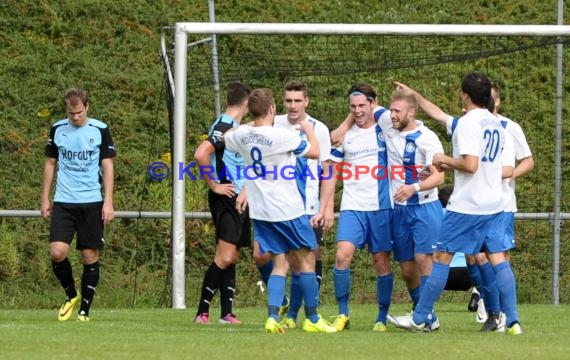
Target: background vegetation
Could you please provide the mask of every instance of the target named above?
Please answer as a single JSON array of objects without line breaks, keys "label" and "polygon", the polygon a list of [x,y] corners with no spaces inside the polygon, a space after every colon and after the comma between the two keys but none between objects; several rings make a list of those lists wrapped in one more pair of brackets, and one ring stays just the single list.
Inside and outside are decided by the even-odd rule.
[{"label": "background vegetation", "polygon": [[[158,56],[161,29],[178,21],[208,21],[207,0],[177,1],[144,1],[108,0],[58,1],[4,0],[0,7],[0,209],[38,209],[44,156],[43,150],[50,124],[65,116],[62,98],[64,90],[75,85],[87,89],[91,98],[90,115],[110,124],[119,153],[116,160],[115,210],[170,210],[170,182],[149,182],[146,171],[149,163],[160,160],[169,149],[169,129],[161,63]],[[486,72],[505,87],[503,112],[522,124],[534,153],[537,166],[533,174],[517,183],[520,212],[552,212],[555,88],[555,46],[535,44],[533,39],[447,38],[415,40],[404,37],[371,38],[311,37],[260,38],[227,36],[219,38],[223,83],[240,78],[255,86],[272,86],[278,97],[284,80],[301,77],[311,86],[311,113],[333,127],[345,116],[344,92],[355,81],[372,82],[379,90],[381,103],[388,101],[393,79],[408,82],[451,113],[458,113],[457,86],[463,73],[474,70]],[[217,22],[278,22],[486,24],[556,24],[556,1],[479,1],[476,6],[448,0],[403,2],[390,0],[379,2],[345,1],[226,1],[216,3]],[[170,306],[169,220],[118,219],[106,229],[107,248],[103,260],[104,270],[96,307]],[[48,225],[40,219],[0,219],[0,308],[57,306],[63,296],[51,272],[47,252]],[[518,221],[518,248],[512,255],[519,282],[519,299],[524,302],[550,302],[551,254],[551,231],[547,221]],[[207,44],[189,51],[194,70],[190,75],[187,142],[188,159],[214,116]],[[187,302],[192,307],[196,301],[202,272],[213,257],[213,233],[210,221],[193,220],[187,221]],[[354,301],[370,302],[374,296],[370,258],[362,253],[354,264]],[[239,304],[257,305],[256,270],[246,249],[239,266]],[[187,210],[207,211],[204,184],[187,181]],[[570,302],[570,285],[566,273],[569,250],[567,224],[562,230],[561,302]],[[327,269],[334,263],[334,238],[330,236],[324,257]],[[570,141],[563,140],[563,179],[568,179],[570,169],[567,160]],[[323,302],[334,302],[330,278],[324,282]],[[565,74],[564,119],[568,119],[570,85]],[[512,49],[520,49],[500,56],[485,55],[483,50]],[[563,211],[568,211],[567,180],[563,186]],[[400,283],[396,299],[408,299]],[[570,60],[566,49],[565,64]]]}]

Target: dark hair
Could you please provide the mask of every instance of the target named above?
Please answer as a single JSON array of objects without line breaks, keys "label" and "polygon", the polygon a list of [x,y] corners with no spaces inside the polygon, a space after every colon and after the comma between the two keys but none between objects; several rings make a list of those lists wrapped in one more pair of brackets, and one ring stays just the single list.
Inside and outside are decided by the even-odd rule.
[{"label": "dark hair", "polygon": [[475,72],[473,72],[468,74],[464,77],[462,82],[461,87],[462,92],[468,95],[472,103],[480,107],[484,108],[488,108],[489,104],[489,100],[491,97],[491,82],[485,75]]},{"label": "dark hair", "polygon": [[275,103],[272,90],[267,88],[259,88],[253,90],[250,95],[248,105],[249,111],[254,118],[262,117],[268,114],[271,106],[275,106]]},{"label": "dark hair", "polygon": [[284,87],[284,91],[302,91],[304,96],[307,97],[308,95],[308,89],[304,82],[297,80],[291,80],[286,83]]},{"label": "dark hair", "polygon": [[366,96],[369,101],[370,102],[372,102],[376,99],[377,95],[376,91],[370,86],[365,84],[356,84],[351,86],[349,90],[347,95],[349,97],[354,94],[361,94]]},{"label": "dark hair", "polygon": [[87,94],[83,89],[77,88],[72,88],[67,90],[64,96],[64,102],[67,103],[69,102],[70,105],[75,105],[81,102],[84,106],[88,106],[89,100]]},{"label": "dark hair", "polygon": [[450,197],[453,191],[454,186],[452,185],[448,185],[438,189],[438,197],[441,204],[443,208],[446,208]]},{"label": "dark hair", "polygon": [[234,106],[241,105],[247,99],[251,92],[251,89],[245,84],[239,81],[235,81],[228,84],[227,90],[226,101],[226,106]]}]

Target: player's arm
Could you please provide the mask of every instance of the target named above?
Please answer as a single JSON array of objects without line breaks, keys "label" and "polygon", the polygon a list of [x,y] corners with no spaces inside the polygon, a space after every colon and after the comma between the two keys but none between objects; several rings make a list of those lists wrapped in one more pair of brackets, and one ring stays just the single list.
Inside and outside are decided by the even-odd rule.
[{"label": "player's arm", "polygon": [[418,105],[429,117],[438,122],[444,126],[447,126],[448,119],[450,118],[450,115],[446,113],[440,108],[425,98],[415,90],[411,88],[405,84],[394,81],[398,88],[408,89],[414,93],[418,101]]},{"label": "player's arm", "polygon": [[[202,142],[195,151],[194,158],[198,164],[200,169],[212,169],[211,156],[215,152],[217,147],[221,150],[225,149],[225,145],[223,141],[223,136],[229,136],[231,129],[227,127],[221,128],[218,126],[214,129],[212,134],[209,135],[208,139]],[[210,190],[215,193],[221,195],[225,195],[232,198],[235,194],[235,188],[233,184],[221,184],[215,181],[212,175],[203,177]],[[209,174],[214,173],[211,170]]]},{"label": "player's arm", "polygon": [[478,170],[479,157],[474,155],[462,155],[458,158],[453,158],[447,155],[440,153],[434,155],[433,160],[433,164],[437,169],[441,171],[452,170],[452,169],[468,173],[473,174]]},{"label": "player's arm", "polygon": [[241,189],[241,190],[236,199],[236,210],[241,214],[245,212],[247,208],[248,203],[247,198],[247,188],[245,184],[244,184]]},{"label": "player's arm", "polygon": [[525,158],[521,160],[515,168],[513,172],[513,179],[515,179],[524,176],[529,173],[534,169],[534,160],[532,155],[530,156]]},{"label": "player's arm", "polygon": [[318,142],[311,123],[305,119],[300,122],[301,130],[304,131],[307,137],[307,140],[310,145],[309,149],[304,156],[310,159],[318,159],[320,154],[320,150]]},{"label": "player's arm", "polygon": [[323,164],[323,168],[328,168],[328,175],[323,174],[323,180],[321,181],[320,192],[320,205],[319,212],[311,218],[312,227],[326,226],[327,211],[329,212],[328,216],[330,217],[330,213],[334,207],[334,194],[338,172],[336,167],[337,163],[330,160]]},{"label": "player's arm", "polygon": [[[435,166],[431,165],[429,167],[429,175],[422,180],[414,184],[404,184],[399,187],[394,195],[394,200],[398,202],[404,202],[417,192],[430,190],[444,183],[444,173],[439,171]],[[418,176],[419,179],[419,173]]]},{"label": "player's arm", "polygon": [[106,224],[110,223],[114,218],[113,198],[114,182],[114,166],[113,157],[102,159],[101,164],[103,183],[104,195],[102,211],[102,219],[105,225]]},{"label": "player's arm", "polygon": [[44,219],[48,219],[51,215],[52,208],[52,204],[50,200],[50,194],[53,181],[55,174],[56,166],[57,162],[56,158],[48,157],[45,162],[44,167],[41,197],[40,211],[41,215]]},{"label": "player's arm", "polygon": [[350,113],[345,119],[336,129],[331,132],[331,142],[333,146],[340,146],[344,140],[344,137],[346,133],[354,124],[354,117]]}]

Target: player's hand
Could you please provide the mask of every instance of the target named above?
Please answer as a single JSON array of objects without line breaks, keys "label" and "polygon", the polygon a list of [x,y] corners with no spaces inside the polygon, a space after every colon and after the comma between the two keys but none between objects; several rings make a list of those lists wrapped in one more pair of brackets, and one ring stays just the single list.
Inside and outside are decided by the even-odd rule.
[{"label": "player's hand", "polygon": [[410,198],[416,191],[413,185],[401,185],[396,192],[394,196],[394,200],[398,202],[403,202]]},{"label": "player's hand", "polygon": [[333,226],[334,224],[334,212],[326,212],[323,218],[322,222],[323,232],[327,233]]},{"label": "player's hand", "polygon": [[50,218],[52,213],[52,205],[51,201],[47,200],[44,200],[41,202],[40,211],[42,218],[46,220]]},{"label": "player's hand", "polygon": [[419,173],[419,179],[420,181],[424,181],[432,175],[432,174],[429,167],[423,170]]},{"label": "player's hand", "polygon": [[227,196],[231,198],[235,195],[235,188],[233,184],[222,184],[216,183],[212,191],[217,194]]},{"label": "player's hand", "polygon": [[247,200],[247,196],[243,193],[245,192],[241,192],[236,199],[236,210],[237,210],[239,214],[243,214],[246,211],[248,203]]},{"label": "player's hand", "polygon": [[433,155],[432,164],[432,165],[436,167],[439,172],[443,171],[447,169],[447,170],[451,169],[446,165],[444,164],[445,156],[446,155],[441,153],[437,153]]},{"label": "player's hand", "polygon": [[108,224],[113,220],[115,216],[113,207],[112,203],[103,202],[102,213],[102,219],[104,224]]},{"label": "player's hand", "polygon": [[317,228],[321,226],[324,226],[324,215],[323,213],[319,211],[319,212],[311,217],[310,221],[311,225],[313,228]]},{"label": "player's hand", "polygon": [[344,140],[345,133],[340,131],[339,129],[336,129],[332,131],[330,135],[331,139],[331,142],[332,146],[336,147],[340,147],[342,144]]}]

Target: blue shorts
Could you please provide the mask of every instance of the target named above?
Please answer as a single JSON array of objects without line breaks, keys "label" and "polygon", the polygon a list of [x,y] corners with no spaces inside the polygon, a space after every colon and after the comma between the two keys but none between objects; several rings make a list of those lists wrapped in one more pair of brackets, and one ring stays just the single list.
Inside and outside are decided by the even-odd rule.
[{"label": "blue shorts", "polygon": [[433,254],[440,230],[443,212],[440,202],[436,200],[425,204],[417,205],[401,205],[395,204],[393,212],[393,241],[394,259],[399,262],[410,261],[414,259],[415,254]]},{"label": "blue shorts", "polygon": [[316,249],[316,239],[315,234],[311,226],[307,215],[302,216],[291,220],[278,222],[272,222],[260,220],[253,220],[254,230],[254,237],[259,244],[261,253],[271,253],[276,255],[286,253],[291,250],[298,250],[302,248],[306,248],[312,250]]},{"label": "blue shorts", "polygon": [[355,245],[356,248],[361,249],[367,244],[368,251],[372,253],[385,252],[392,252],[392,208],[387,210],[365,211],[357,211],[349,210],[341,211],[339,221],[337,232],[337,242],[342,241],[348,241]]},{"label": "blue shorts", "polygon": [[515,216],[514,212],[503,212],[505,230],[504,228],[504,245],[506,248],[506,250],[510,250],[516,247],[515,236]]},{"label": "blue shorts", "polygon": [[504,219],[502,212],[489,215],[474,215],[458,213],[448,210],[445,214],[441,225],[440,236],[436,246],[438,251],[455,253],[456,252],[462,252],[468,255],[473,255],[483,251],[491,253],[495,253],[505,251],[503,231],[504,233]]}]

